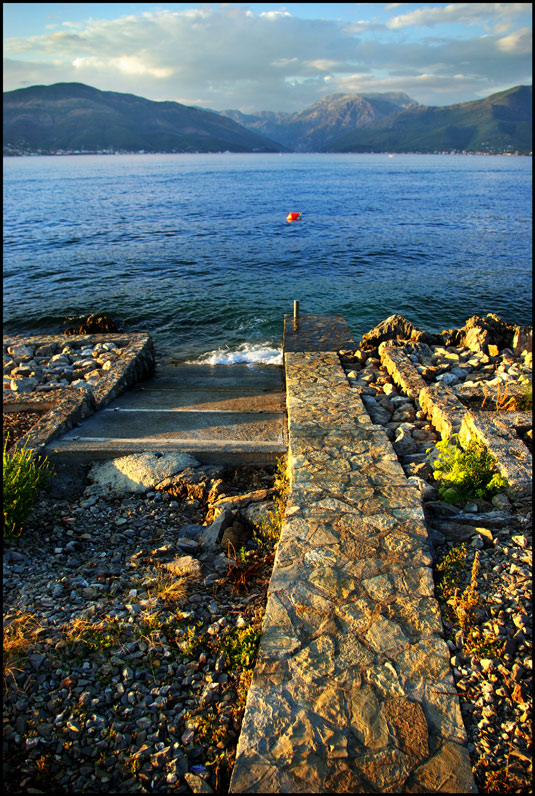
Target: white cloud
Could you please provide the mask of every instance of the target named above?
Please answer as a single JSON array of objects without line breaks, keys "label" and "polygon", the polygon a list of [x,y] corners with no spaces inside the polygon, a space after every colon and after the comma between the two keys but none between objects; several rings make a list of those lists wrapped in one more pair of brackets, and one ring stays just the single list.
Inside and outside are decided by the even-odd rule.
[{"label": "white cloud", "polygon": [[527,12],[531,13],[531,4],[523,3],[454,3],[446,6],[432,6],[428,3],[422,8],[414,10],[402,15],[391,18],[387,23],[388,27],[393,29],[411,26],[425,26],[430,27],[447,24],[456,23],[484,25],[503,18],[511,19],[516,16]]},{"label": "white cloud", "polygon": [[531,29],[526,27],[512,33],[498,40],[497,45],[500,50],[506,53],[513,53],[529,55],[532,50],[532,33]]},{"label": "white cloud", "polygon": [[[300,111],[326,93],[403,90],[424,104],[447,104],[489,94],[503,87],[531,81],[531,29],[508,24],[527,4],[468,4],[433,7],[429,4],[389,21],[389,26],[375,21],[346,24],[330,20],[301,19],[284,11],[255,13],[241,5],[204,6],[183,11],[164,10],[126,15],[113,20],[90,19],[83,23],[62,22],[61,29],[47,30],[42,35],[5,40],[4,89],[9,90],[26,85],[72,81],[83,82],[104,90],[123,91],[154,99],[166,99],[215,109],[238,108],[246,112],[256,110]],[[485,35],[471,27],[472,37],[438,36],[406,40],[402,28],[415,24],[424,29],[461,18],[469,25],[481,18],[492,24]],[[508,25],[496,34],[496,23]]]}]

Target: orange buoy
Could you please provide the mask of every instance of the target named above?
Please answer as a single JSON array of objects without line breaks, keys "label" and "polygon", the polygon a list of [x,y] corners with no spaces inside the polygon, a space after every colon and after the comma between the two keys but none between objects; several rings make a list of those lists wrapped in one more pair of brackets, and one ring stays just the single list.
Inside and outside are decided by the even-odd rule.
[{"label": "orange buoy", "polygon": [[301,216],[301,212],[291,212],[287,215],[286,219],[289,224],[293,221],[297,220]]}]

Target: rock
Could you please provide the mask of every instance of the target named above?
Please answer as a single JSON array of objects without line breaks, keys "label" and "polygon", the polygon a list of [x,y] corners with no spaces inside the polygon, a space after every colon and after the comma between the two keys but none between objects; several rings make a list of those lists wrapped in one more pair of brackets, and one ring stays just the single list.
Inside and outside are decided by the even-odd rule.
[{"label": "rock", "polygon": [[407,404],[401,406],[395,410],[392,416],[392,422],[409,423],[414,422],[415,418],[415,410],[412,404],[407,403]]},{"label": "rock", "polygon": [[460,331],[460,339],[459,344],[472,350],[477,353],[489,354],[488,348],[489,344],[496,347],[500,350],[511,345],[513,341],[515,331],[515,327],[505,322],[495,314],[489,313],[483,318],[476,315],[467,320],[464,327]]},{"label": "rock", "polygon": [[183,777],[193,793],[214,793],[212,787],[203,779],[199,776],[191,772],[187,772]]},{"label": "rock", "polygon": [[143,492],[159,483],[164,479],[188,467],[196,466],[198,462],[190,455],[183,453],[175,453],[161,454],[148,452],[95,463],[90,470],[88,477],[93,483],[86,492],[100,494],[118,494]]},{"label": "rock", "polygon": [[459,378],[454,373],[450,372],[440,373],[436,378],[436,382],[437,381],[449,386],[454,385],[459,383]]},{"label": "rock", "polygon": [[249,536],[243,525],[237,521],[223,531],[220,544],[224,551],[228,550],[231,555],[235,555],[241,548],[245,546],[249,538]]},{"label": "rock", "polygon": [[233,523],[234,519],[234,512],[227,508],[223,510],[219,516],[213,521],[211,525],[204,529],[203,533],[201,535],[200,542],[203,547],[212,547],[218,544],[222,537],[223,531]]},{"label": "rock", "polygon": [[491,498],[491,502],[497,509],[502,510],[506,510],[510,509],[511,505],[509,499],[505,493],[498,493]]},{"label": "rock", "polygon": [[[109,316],[102,314],[93,314],[81,319],[81,325],[74,327],[70,327],[64,330],[64,334],[69,335],[81,335],[99,333],[115,333],[119,331],[114,321]],[[74,320],[72,318],[68,320]]]},{"label": "rock", "polygon": [[410,425],[403,423],[397,428],[396,435],[393,446],[398,456],[403,456],[416,453],[420,447],[418,443],[412,438]]},{"label": "rock", "polygon": [[38,380],[33,377],[12,378],[10,382],[10,389],[15,392],[24,393],[33,392],[38,384]]},{"label": "rock", "polygon": [[436,340],[434,335],[430,335],[417,329],[409,320],[398,314],[394,314],[376,326],[369,332],[363,336],[361,343],[361,349],[377,348],[381,342],[388,340],[389,341],[399,342],[412,340],[433,344]]},{"label": "rock", "polygon": [[201,577],[202,571],[199,561],[191,556],[186,555],[178,557],[173,560],[161,565],[176,577],[196,579]]}]

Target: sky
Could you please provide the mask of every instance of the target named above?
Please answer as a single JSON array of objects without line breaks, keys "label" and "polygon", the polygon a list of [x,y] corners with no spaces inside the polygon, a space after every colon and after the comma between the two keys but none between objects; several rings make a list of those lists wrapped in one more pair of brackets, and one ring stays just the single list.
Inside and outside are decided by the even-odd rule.
[{"label": "sky", "polygon": [[215,110],[238,109],[245,113],[263,110],[293,112],[302,110],[324,96],[339,93],[405,92],[421,104],[440,106],[473,100],[532,81],[532,3],[324,3],[4,3],[4,91],[59,82],[80,82],[103,90],[130,93],[154,100],[169,100]]}]

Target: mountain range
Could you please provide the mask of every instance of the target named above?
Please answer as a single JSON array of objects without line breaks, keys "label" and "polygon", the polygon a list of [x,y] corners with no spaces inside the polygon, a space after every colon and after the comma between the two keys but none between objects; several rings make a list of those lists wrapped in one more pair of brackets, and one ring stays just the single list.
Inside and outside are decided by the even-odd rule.
[{"label": "mountain range", "polygon": [[176,102],[156,102],[130,94],[99,90],[81,83],[60,83],[49,86],[34,86],[3,93],[3,124],[4,150],[54,152],[59,151],[93,151],[200,152],[228,151],[237,152],[280,152],[283,147],[215,112],[186,106]]},{"label": "mountain range", "polygon": [[79,83],[61,83],[48,86],[35,86],[4,93],[4,154],[23,154],[29,152],[86,151],[205,152],[220,151],[243,152],[420,152],[455,151],[528,154],[532,148],[532,86],[518,86],[483,99],[446,106],[423,106],[402,92],[375,94],[335,94],[324,97],[305,110],[294,113],[263,111],[246,115],[236,109],[218,112],[171,102],[156,102],[133,95],[99,90]]},{"label": "mountain range", "polygon": [[254,114],[247,115],[235,110],[224,111],[220,112],[249,129],[278,142],[293,151],[302,152],[320,151],[340,137],[361,128],[368,127],[379,122],[390,120],[402,110],[417,107],[418,103],[405,93],[392,93],[363,95],[347,94],[337,94],[326,96],[301,112],[293,113],[280,113],[265,111]]}]

